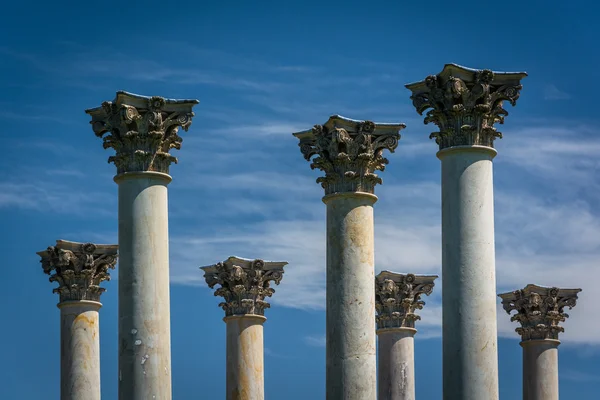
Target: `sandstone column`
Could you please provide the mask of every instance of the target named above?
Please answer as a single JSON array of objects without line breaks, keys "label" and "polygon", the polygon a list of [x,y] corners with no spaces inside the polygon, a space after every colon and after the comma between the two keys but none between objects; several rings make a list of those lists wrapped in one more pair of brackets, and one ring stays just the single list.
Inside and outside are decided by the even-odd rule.
[{"label": "sandstone column", "polygon": [[393,152],[397,146],[403,124],[385,124],[353,120],[334,115],[323,126],[317,125],[311,130],[293,134],[300,140],[299,146],[306,160],[310,161],[312,156],[316,155],[311,164],[312,169],[317,168],[325,172],[325,176],[317,179],[325,191],[324,202],[327,208],[326,366],[326,399],[331,400],[376,400],[376,360],[374,264],[374,242],[373,205],[377,199],[374,193],[374,186],[383,182],[374,172],[383,169],[389,161],[381,155],[385,149]]},{"label": "sandstone column", "polygon": [[108,158],[117,166],[117,174],[114,179],[118,186],[120,268],[119,273],[119,400],[170,400],[172,395],[171,384],[169,263],[167,186],[171,180],[169,165],[178,160],[168,153],[171,148],[180,149],[182,139],[176,134],[181,126],[185,131],[190,126],[193,115],[192,108],[198,100],[171,100],[160,97],[146,97],[119,91],[114,102],[104,102],[101,107],[85,110],[91,116],[93,129],[98,137],[103,137],[104,148],[114,148],[117,154]]},{"label": "sandstone column", "polygon": [[378,341],[378,400],[415,400],[414,348],[415,322],[421,318],[414,311],[423,308],[425,302],[421,300],[421,294],[429,295],[433,292],[434,282],[438,275],[428,275],[400,274],[383,270],[375,279],[376,307],[377,314],[376,318]]},{"label": "sandstone column", "polygon": [[224,301],[218,305],[225,311],[226,333],[226,400],[264,400],[264,375],[263,324],[266,320],[263,311],[271,306],[264,298],[272,296],[275,290],[270,287],[270,281],[280,284],[284,272],[283,268],[288,262],[274,262],[246,259],[232,256],[223,262],[201,268],[205,273],[206,282],[210,288],[220,284],[214,295],[224,297]]},{"label": "sandstone column", "polygon": [[518,312],[511,317],[511,321],[517,321],[522,325],[515,330],[522,338],[521,345],[523,349],[523,400],[559,400],[558,363],[558,335],[565,330],[559,324],[565,321],[568,316],[564,311],[565,307],[573,308],[576,304],[577,295],[582,289],[562,289],[545,287],[529,284],[523,289],[498,295],[502,298],[503,307],[509,315],[514,309]]},{"label": "sandstone column", "polygon": [[519,82],[527,73],[509,73],[470,69],[448,63],[440,74],[428,76],[424,81],[406,85],[412,92],[413,103],[419,114],[429,109],[424,123],[434,122],[440,129],[430,135],[440,147],[437,156],[442,162],[442,268],[443,334],[443,398],[449,400],[498,400],[498,376],[494,226],[492,160],[496,154],[493,145],[495,138],[502,136],[493,126],[496,122],[503,123],[506,112],[502,106],[504,100],[515,106],[522,87]]},{"label": "sandstone column", "polygon": [[99,245],[58,240],[55,246],[50,246],[47,250],[38,252],[44,272],[50,276],[50,282],[58,282],[59,286],[52,291],[60,295],[58,305],[61,315],[61,400],[100,400],[101,394],[100,379],[99,317],[98,312],[101,307],[100,296],[105,290],[99,286],[102,281],[110,280],[108,269],[114,269],[117,259],[117,245]]}]

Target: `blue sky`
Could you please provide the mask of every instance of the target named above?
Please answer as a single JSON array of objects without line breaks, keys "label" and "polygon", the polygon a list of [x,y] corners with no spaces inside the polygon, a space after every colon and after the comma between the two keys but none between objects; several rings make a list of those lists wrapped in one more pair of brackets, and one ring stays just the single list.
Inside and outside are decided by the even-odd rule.
[{"label": "blue sky", "polygon": [[[324,312],[325,208],[321,201],[322,191],[291,133],[326,121],[330,115],[408,124],[375,193],[376,269],[418,273],[440,273],[440,175],[435,143],[427,138],[434,127],[423,126],[403,85],[440,72],[445,62],[504,71],[528,71],[521,97],[506,120],[495,163],[495,195],[498,292],[517,289],[528,283],[583,288],[578,306],[570,312],[560,346],[561,399],[596,399],[600,386],[600,305],[595,295],[600,283],[600,173],[597,98],[600,82],[595,76],[599,65],[597,7],[591,2],[474,2],[374,2],[243,2],[105,2],[64,6],[42,2],[10,2],[0,17],[0,134],[5,150],[0,162],[5,174],[0,179],[0,239],[5,247],[2,298],[4,321],[0,334],[3,352],[0,374],[2,399],[59,399],[59,309],[36,252],[60,239],[109,243],[117,242],[117,187],[112,180],[115,170],[83,110],[113,99],[117,90],[168,97],[200,99],[194,122],[184,138],[169,190],[171,250],[173,392],[176,399],[223,398],[225,381],[225,326],[217,300],[206,286],[198,266],[220,261],[231,255],[289,261],[288,270],[272,301],[265,327],[266,398],[275,400],[324,399]],[[421,314],[416,343],[417,395],[422,399],[441,398],[440,281]],[[102,390],[104,399],[117,399],[117,273],[102,296],[101,325]],[[508,315],[498,311],[501,398],[521,398],[521,348]]]}]

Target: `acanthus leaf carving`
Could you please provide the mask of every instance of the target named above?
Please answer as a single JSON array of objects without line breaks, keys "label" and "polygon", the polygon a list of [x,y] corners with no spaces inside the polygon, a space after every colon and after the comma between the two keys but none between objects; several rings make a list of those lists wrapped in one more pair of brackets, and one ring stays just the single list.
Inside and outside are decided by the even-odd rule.
[{"label": "acanthus leaf carving", "polygon": [[580,289],[561,289],[554,287],[544,287],[530,284],[523,289],[501,294],[503,308],[510,315],[512,311],[518,312],[511,316],[511,321],[519,322],[521,326],[515,329],[524,341],[549,339],[558,340],[560,332],[564,332],[564,328],[559,325],[570,316],[564,311],[565,307],[571,308],[575,307]]},{"label": "acanthus leaf carving", "polygon": [[420,298],[424,294],[428,296],[432,293],[434,286],[434,281],[438,276],[432,275],[400,274],[387,271],[384,271],[375,277],[375,292],[376,296],[375,300],[377,329],[396,328],[415,328],[415,323],[421,317],[414,312],[424,308],[425,302]]},{"label": "acanthus leaf carving", "polygon": [[503,137],[501,132],[497,131],[493,124],[503,124],[508,113],[503,107],[503,102],[507,101],[514,107],[522,89],[520,81],[527,73],[514,73],[494,72],[490,70],[475,70],[448,63],[439,75],[430,75],[423,81],[405,86],[412,91],[411,101],[420,115],[427,111],[424,121],[425,124],[433,123],[438,126],[439,131],[431,133],[430,138],[435,140],[441,150],[445,148],[456,146],[471,146],[476,145],[492,147],[495,139]]},{"label": "acanthus leaf carving", "polygon": [[168,153],[172,149],[180,149],[182,140],[178,133],[179,127],[187,131],[192,122],[193,113],[191,108],[199,102],[195,100],[171,100],[156,96],[148,97],[135,95],[124,92],[118,92],[116,100],[102,102],[103,106],[85,111],[92,116],[92,127],[96,135],[103,139],[103,145],[104,149],[113,148],[117,154],[109,157],[108,161],[116,165],[118,174],[126,172],[140,172],[151,171],[169,173],[169,167],[171,163],[177,163],[177,158]]},{"label": "acanthus leaf carving", "polygon": [[38,252],[41,257],[41,262],[44,273],[50,275],[49,281],[58,283],[58,287],[54,289],[53,293],[59,293],[60,302],[85,300],[94,301],[99,301],[101,294],[106,290],[99,286],[101,282],[110,280],[109,269],[114,269],[117,261],[117,245],[96,245],[92,243],[82,243],[62,241],[57,241],[57,245],[48,247],[46,251]]},{"label": "acanthus leaf carving", "polygon": [[357,192],[374,193],[375,186],[382,183],[382,179],[374,172],[384,170],[389,161],[382,154],[386,149],[393,153],[398,145],[400,137],[399,131],[404,128],[404,124],[376,124],[370,121],[357,121],[338,116],[332,116],[325,125],[316,125],[309,131],[293,134],[300,139],[299,147],[306,161],[312,161],[310,165],[311,169],[318,169],[324,172],[326,176],[320,177],[316,180],[325,190],[325,194],[345,192]]},{"label": "acanthus leaf carving", "polygon": [[224,301],[218,305],[225,311],[225,316],[244,315],[264,315],[265,308],[270,308],[270,304],[265,299],[272,296],[276,291],[269,285],[273,282],[278,285],[282,280],[284,271],[282,267],[288,263],[282,262],[277,263],[267,262],[259,259],[251,260],[231,257],[227,260],[208,267],[203,267],[205,280],[210,288],[220,285],[213,295],[223,297]]}]

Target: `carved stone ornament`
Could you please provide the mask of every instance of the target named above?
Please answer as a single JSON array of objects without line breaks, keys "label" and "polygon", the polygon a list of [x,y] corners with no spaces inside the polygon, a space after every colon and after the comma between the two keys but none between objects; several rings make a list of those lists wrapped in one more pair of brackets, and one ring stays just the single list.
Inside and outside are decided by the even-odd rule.
[{"label": "carved stone ornament", "polygon": [[502,300],[503,309],[509,314],[515,309],[518,313],[511,316],[511,321],[518,321],[522,325],[515,330],[521,336],[523,341],[530,340],[553,339],[558,340],[559,333],[564,332],[564,328],[558,325],[569,317],[564,311],[565,307],[573,308],[576,304],[576,300],[581,289],[561,289],[554,287],[550,288],[529,284],[523,289],[498,295]]},{"label": "carved stone ornament", "polygon": [[313,129],[293,134],[300,140],[299,146],[304,157],[308,162],[316,154],[311,164],[311,169],[321,169],[326,175],[317,179],[317,183],[321,183],[327,194],[346,192],[363,192],[373,194],[375,185],[382,183],[382,179],[376,175],[375,171],[383,171],[388,160],[382,156],[384,150],[394,151],[398,145],[400,137],[399,131],[405,128],[405,124],[394,124],[374,123],[370,121],[358,121],[334,115],[323,125],[315,125]]},{"label": "carved stone ornament", "polygon": [[109,157],[108,162],[113,162],[117,168],[117,173],[155,171],[169,174],[169,167],[172,162],[177,163],[177,158],[169,153],[170,149],[180,149],[182,138],[177,134],[180,127],[187,131],[192,122],[193,113],[192,109],[194,105],[198,104],[198,100],[177,100],[167,99],[157,96],[149,97],[118,91],[114,101],[105,101],[101,107],[85,110],[92,118],[91,124],[96,136],[103,138],[103,145],[104,149],[113,148],[117,155]]},{"label": "carved stone ornament", "polygon": [[232,256],[223,262],[201,268],[205,273],[204,277],[209,287],[212,288],[219,283],[220,287],[215,291],[214,295],[223,297],[225,301],[219,304],[225,312],[225,316],[244,315],[264,315],[264,310],[271,306],[264,299],[272,296],[275,291],[269,284],[274,281],[277,285],[282,281],[284,271],[283,268],[288,262],[271,262],[258,259],[252,260]]},{"label": "carved stone ornament", "polygon": [[415,328],[415,321],[420,320],[420,316],[414,313],[418,309],[422,309],[425,303],[421,298],[422,294],[429,295],[433,292],[434,280],[439,276],[435,275],[425,275],[403,274],[383,271],[375,277],[375,291],[376,297],[375,301],[377,329],[394,328]]},{"label": "carved stone ornament", "polygon": [[467,68],[454,64],[446,64],[442,72],[437,75],[431,75],[422,81],[406,85],[412,93],[411,99],[418,113],[422,115],[424,111],[429,109],[424,120],[425,125],[432,122],[439,127],[439,131],[431,133],[430,138],[435,138],[440,150],[454,146],[468,146],[477,145],[493,147],[493,143],[496,138],[501,138],[502,134],[493,127],[495,123],[503,124],[508,113],[503,107],[503,101],[507,101],[515,107],[522,86],[519,81],[528,75],[524,72],[494,72],[490,70],[478,70]]},{"label": "carved stone ornament", "polygon": [[59,286],[52,291],[59,294],[60,302],[85,300],[94,301],[99,301],[101,294],[106,290],[99,286],[101,282],[110,280],[109,269],[114,269],[117,261],[118,245],[100,245],[57,240],[56,246],[50,246],[44,251],[36,252],[40,256],[44,273],[50,275],[49,282],[58,282]]}]

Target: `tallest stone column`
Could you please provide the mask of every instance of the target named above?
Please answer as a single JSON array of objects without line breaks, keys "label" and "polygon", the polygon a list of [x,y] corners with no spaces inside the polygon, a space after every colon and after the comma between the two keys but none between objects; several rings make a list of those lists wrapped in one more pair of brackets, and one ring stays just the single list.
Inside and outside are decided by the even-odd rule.
[{"label": "tallest stone column", "polygon": [[376,362],[373,205],[377,199],[374,193],[374,186],[383,182],[374,172],[383,169],[389,161],[381,155],[384,150],[394,151],[397,146],[403,124],[379,124],[368,121],[356,121],[335,115],[323,125],[317,125],[311,130],[293,134],[300,140],[300,147],[306,161],[315,156],[310,167],[321,169],[326,176],[317,179],[325,190],[323,201],[327,206],[326,351],[326,400],[375,400],[377,396],[376,387]]},{"label": "tallest stone column", "polygon": [[412,92],[413,103],[420,115],[429,108],[424,123],[434,122],[440,130],[431,134],[439,146],[437,156],[442,162],[442,291],[443,313],[443,398],[449,400],[498,400],[498,374],[494,221],[492,161],[497,153],[493,146],[494,140],[502,135],[494,127],[494,123],[503,123],[507,112],[502,108],[503,100],[515,105],[521,90],[520,80],[525,77],[526,73],[509,73],[470,69],[448,63],[440,74],[428,76],[424,81],[406,85]]},{"label": "tallest stone column", "polygon": [[170,400],[172,395],[171,384],[168,209],[167,200],[167,186],[171,180],[169,165],[178,160],[168,153],[171,148],[180,149],[182,139],[177,133],[180,127],[187,131],[193,116],[192,107],[199,102],[195,100],[171,100],[160,97],[146,97],[119,91],[114,102],[104,102],[101,107],[85,110],[91,116],[93,129],[98,137],[103,137],[104,149],[113,148],[117,154],[108,158],[117,166],[117,174],[114,179],[118,186],[119,250],[120,254],[119,285],[119,400]]}]

